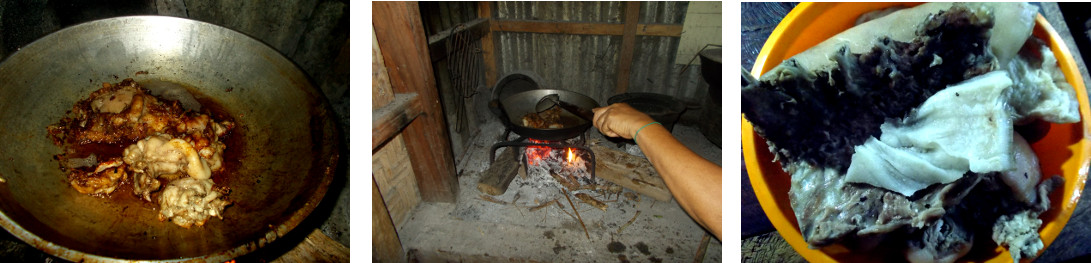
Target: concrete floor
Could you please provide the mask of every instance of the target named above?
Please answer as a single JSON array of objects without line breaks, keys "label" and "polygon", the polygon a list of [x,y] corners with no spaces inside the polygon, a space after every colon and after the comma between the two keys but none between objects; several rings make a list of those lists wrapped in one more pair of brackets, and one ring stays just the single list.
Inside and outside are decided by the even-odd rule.
[{"label": "concrete floor", "polygon": [[[502,261],[647,262],[689,262],[694,260],[702,238],[707,232],[688,216],[675,201],[656,201],[642,194],[638,200],[629,200],[623,195],[614,202],[609,202],[605,212],[580,202],[570,195],[587,229],[586,235],[578,220],[553,205],[531,212],[528,208],[556,199],[564,206],[564,211],[572,213],[571,207],[562,194],[562,186],[547,175],[532,173],[525,177],[517,176],[506,193],[493,198],[508,204],[500,204],[484,200],[476,187],[481,174],[488,166],[488,147],[497,141],[503,129],[498,122],[482,126],[482,133],[478,135],[458,166],[460,190],[456,203],[421,203],[397,229],[403,245],[409,256],[422,262],[449,261],[480,262]],[[703,156],[721,164],[720,150],[706,140],[694,126],[675,126],[674,135]],[[703,262],[722,262],[722,251],[720,241],[712,237]],[[592,127],[590,140],[612,148],[616,145],[605,140]],[[601,201],[615,200],[613,196],[601,196],[587,191]],[[635,217],[632,224],[619,229]]]}]

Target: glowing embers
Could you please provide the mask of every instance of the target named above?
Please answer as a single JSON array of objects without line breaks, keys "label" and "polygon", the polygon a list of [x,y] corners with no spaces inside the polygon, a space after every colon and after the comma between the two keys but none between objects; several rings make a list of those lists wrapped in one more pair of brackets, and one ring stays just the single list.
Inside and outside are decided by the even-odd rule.
[{"label": "glowing embers", "polygon": [[[525,155],[528,175],[535,175],[539,174],[548,176],[549,172],[573,178],[585,178],[590,179],[592,175],[587,161],[589,152],[578,148],[564,147],[553,147],[537,145],[526,146]],[[530,143],[543,144],[553,144],[553,142],[529,139]]]}]

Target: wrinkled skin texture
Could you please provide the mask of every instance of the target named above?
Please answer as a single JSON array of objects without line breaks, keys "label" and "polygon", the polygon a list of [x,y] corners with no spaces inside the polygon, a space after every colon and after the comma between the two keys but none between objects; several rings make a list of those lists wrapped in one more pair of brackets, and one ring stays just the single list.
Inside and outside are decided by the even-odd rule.
[{"label": "wrinkled skin texture", "polygon": [[[781,69],[762,76],[760,81],[742,89],[742,108],[748,120],[753,123],[756,131],[769,141],[782,163],[800,161],[823,167],[832,167],[844,172],[853,154],[853,146],[861,144],[869,137],[878,137],[880,125],[888,118],[901,118],[936,92],[948,86],[987,72],[998,67],[988,48],[989,32],[993,25],[992,16],[972,12],[965,8],[956,7],[937,15],[918,30],[919,37],[910,43],[881,38],[870,52],[854,55],[844,48],[830,58],[838,64],[833,70],[813,72],[803,67],[793,59],[786,60]],[[943,62],[936,65],[937,56]]]},{"label": "wrinkled skin texture", "polygon": [[209,217],[222,218],[223,209],[231,202],[221,199],[224,194],[222,189],[214,189],[212,179],[198,179],[190,177],[173,181],[165,187],[159,200],[160,208],[159,220],[164,221],[168,220],[184,228],[188,228],[194,225],[202,227]]},{"label": "wrinkled skin texture", "polygon": [[151,201],[150,193],[159,189],[160,182],[154,179],[163,178],[169,181],[182,176],[187,176],[199,179],[207,179],[211,177],[212,170],[203,158],[198,153],[190,143],[180,139],[172,139],[166,135],[153,135],[130,146],[123,153],[123,159],[131,168],[137,178],[134,182],[134,193],[147,201]]},{"label": "wrinkled skin texture", "polygon": [[[1026,51],[1019,54],[1032,59],[1001,65],[988,47],[994,21],[992,14],[981,9],[969,10],[956,4],[948,10],[933,15],[916,30],[917,37],[908,43],[887,38],[859,40],[874,44],[868,49],[831,48],[810,57],[822,61],[789,59],[758,79],[745,79],[742,94],[743,112],[758,134],[766,139],[775,157],[792,177],[792,187],[788,195],[803,237],[812,249],[839,243],[856,252],[866,251],[888,237],[907,241],[904,251],[910,261],[951,262],[964,255],[974,244],[992,241],[1008,249],[1016,260],[1035,257],[1041,248],[1038,216],[1049,208],[1049,193],[1065,181],[1060,177],[1039,175],[1035,154],[1025,147],[1014,150],[1017,169],[998,172],[966,173],[952,183],[933,184],[908,196],[863,183],[845,183],[843,177],[854,153],[854,147],[873,137],[880,138],[883,123],[901,120],[931,96],[947,87],[995,70],[1006,70],[1023,78],[1016,78],[1011,98],[1015,124],[1024,124],[1041,119],[1051,122],[1069,123],[1079,121],[1078,113],[1064,97],[1070,88],[1051,60],[1051,54],[1029,56]],[[1033,51],[1048,52],[1038,43],[1028,41]],[[831,68],[815,69],[803,65],[826,65]]]}]

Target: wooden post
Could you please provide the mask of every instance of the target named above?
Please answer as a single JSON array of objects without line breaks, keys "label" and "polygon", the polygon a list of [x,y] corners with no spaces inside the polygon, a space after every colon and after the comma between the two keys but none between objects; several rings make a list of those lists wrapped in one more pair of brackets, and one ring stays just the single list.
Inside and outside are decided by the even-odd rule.
[{"label": "wooden post", "polygon": [[417,2],[373,2],[373,22],[376,40],[382,51],[389,74],[391,83],[395,93],[417,93],[422,107],[422,113],[404,129],[403,134],[422,200],[428,202],[454,202],[457,196],[458,186],[452,148],[434,77],[427,43]]},{"label": "wooden post", "polygon": [[640,2],[627,1],[624,15],[625,17],[621,48],[619,56],[620,60],[618,68],[618,74],[616,93],[625,93],[628,89],[633,57],[637,27],[639,18]]},{"label": "wooden post", "polygon": [[373,227],[373,238],[372,242],[373,258],[381,262],[401,262],[405,259],[403,249],[393,223],[379,189],[373,177],[373,187],[372,191],[373,203],[372,209],[373,211],[372,229]]},{"label": "wooden post", "polygon": [[498,74],[496,66],[495,45],[495,40],[491,25],[494,21],[492,13],[493,2],[483,1],[478,2],[478,17],[488,19],[489,29],[481,39],[482,54],[485,67],[485,73],[486,87],[490,88],[494,86],[498,78]]}]

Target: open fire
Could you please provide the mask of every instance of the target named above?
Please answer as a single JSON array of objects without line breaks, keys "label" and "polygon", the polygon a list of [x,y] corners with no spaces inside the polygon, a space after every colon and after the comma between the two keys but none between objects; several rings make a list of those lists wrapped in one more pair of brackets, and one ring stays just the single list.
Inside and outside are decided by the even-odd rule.
[{"label": "open fire", "polygon": [[[580,149],[568,147],[560,148],[554,148],[546,146],[527,146],[525,152],[528,168],[528,174],[541,174],[546,175],[553,173],[571,178],[582,178],[589,179],[591,176],[589,170],[588,164],[583,155],[587,154]],[[532,139],[528,139],[533,143],[548,144],[551,142]]]}]

